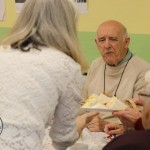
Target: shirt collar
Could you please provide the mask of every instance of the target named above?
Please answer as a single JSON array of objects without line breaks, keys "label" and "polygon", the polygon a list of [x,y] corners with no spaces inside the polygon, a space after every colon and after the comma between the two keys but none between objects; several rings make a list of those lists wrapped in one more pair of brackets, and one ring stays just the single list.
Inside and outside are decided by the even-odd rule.
[{"label": "shirt collar", "polygon": [[129,49],[125,57],[117,66],[118,66],[128,61],[131,57],[133,55],[130,51]]}]

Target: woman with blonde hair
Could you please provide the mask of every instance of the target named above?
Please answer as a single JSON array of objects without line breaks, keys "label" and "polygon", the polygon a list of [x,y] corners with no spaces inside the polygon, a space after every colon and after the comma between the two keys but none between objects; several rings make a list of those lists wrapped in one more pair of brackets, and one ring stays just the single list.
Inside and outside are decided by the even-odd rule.
[{"label": "woman with blonde hair", "polygon": [[[11,31],[1,43],[0,50],[0,110],[0,149],[5,150],[41,150],[46,125],[53,119],[53,121],[50,133],[55,149],[60,150],[64,150],[71,145],[77,140],[82,129],[85,125],[80,126],[79,130],[76,129],[76,122],[77,108],[80,101],[81,100],[80,93],[82,86],[82,79],[83,79],[80,67],[81,66],[82,70],[86,69],[86,64],[79,46],[76,29],[77,14],[73,3],[69,0],[27,0],[24,5],[24,7],[16,23]],[[87,118],[96,114],[97,113],[91,113],[90,115],[85,117],[85,123]]]}]

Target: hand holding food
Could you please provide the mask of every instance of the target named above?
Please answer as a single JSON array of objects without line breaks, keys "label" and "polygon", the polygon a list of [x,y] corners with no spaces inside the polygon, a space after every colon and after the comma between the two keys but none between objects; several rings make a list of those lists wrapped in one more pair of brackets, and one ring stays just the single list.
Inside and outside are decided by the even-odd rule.
[{"label": "hand holding food", "polygon": [[142,113],[138,110],[136,109],[128,108],[126,109],[121,111],[115,112],[113,112],[113,116],[115,116],[119,117],[120,120],[124,125],[125,126],[129,128],[130,127],[134,127],[135,122],[140,118],[141,118]]}]

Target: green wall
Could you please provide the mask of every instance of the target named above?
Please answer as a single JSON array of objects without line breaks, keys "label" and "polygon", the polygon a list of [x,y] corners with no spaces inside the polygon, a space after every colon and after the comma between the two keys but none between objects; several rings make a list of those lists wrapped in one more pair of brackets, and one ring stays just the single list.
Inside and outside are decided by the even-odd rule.
[{"label": "green wall", "polygon": [[10,29],[11,28],[4,27],[0,27],[0,38],[2,38]]},{"label": "green wall", "polygon": [[[129,47],[132,52],[142,58],[149,62],[150,62],[150,35],[148,34],[149,35],[143,34],[131,34],[129,35],[131,39]],[[85,53],[85,55],[89,63],[90,64],[92,60],[99,56],[100,55],[95,43],[94,38],[95,40],[96,34],[95,32],[79,32],[79,37],[81,45]]]},{"label": "green wall", "polygon": [[[130,44],[130,46],[129,46],[132,52],[137,55],[149,62],[150,62],[150,35],[148,34],[130,34],[131,39]],[[98,51],[94,40],[96,36],[96,33],[94,32],[79,32],[78,34],[81,46],[84,52],[86,58],[89,64],[95,59],[95,58],[100,56],[99,51]],[[0,38],[4,36],[9,30],[11,28],[6,28],[0,27]]]}]

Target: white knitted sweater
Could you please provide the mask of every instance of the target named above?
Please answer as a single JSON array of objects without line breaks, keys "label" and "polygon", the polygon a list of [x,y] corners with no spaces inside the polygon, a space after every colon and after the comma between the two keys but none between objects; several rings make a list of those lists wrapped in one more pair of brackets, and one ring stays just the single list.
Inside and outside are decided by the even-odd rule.
[{"label": "white knitted sweater", "polygon": [[78,136],[75,126],[75,117],[77,112],[77,108],[80,100],[80,93],[82,86],[82,75],[80,70],[80,66],[71,58],[63,53],[57,50],[50,48],[42,48],[42,51],[34,50],[27,52],[22,52],[17,50],[7,49],[3,49],[1,46],[0,51],[0,117],[3,122],[3,128],[2,133],[0,136],[0,150],[40,150],[42,141],[45,131],[45,126],[54,118],[52,126],[50,135],[53,141],[55,148],[59,150],[64,150],[70,145],[77,140]]}]

